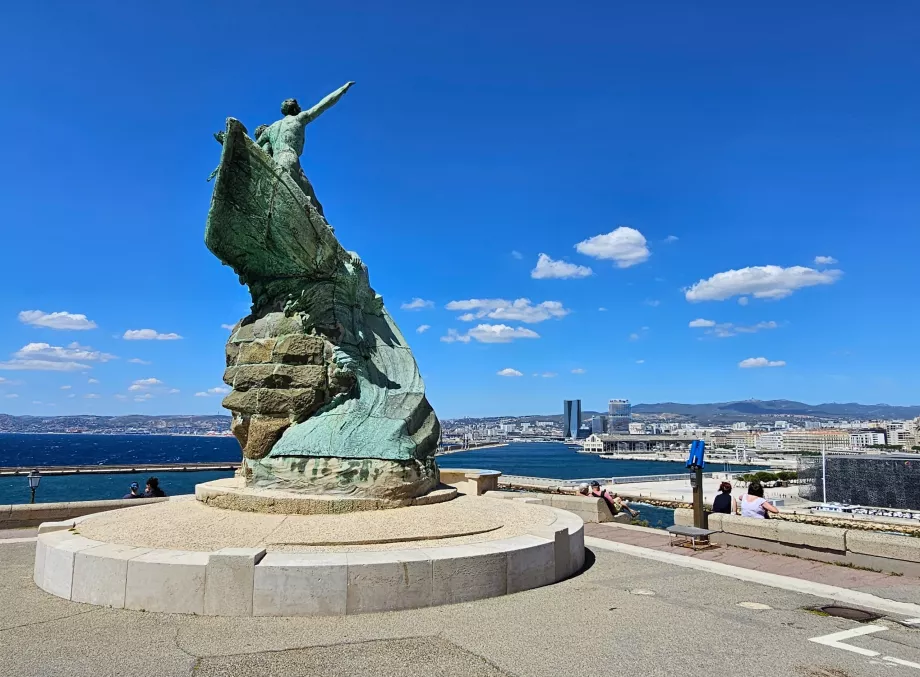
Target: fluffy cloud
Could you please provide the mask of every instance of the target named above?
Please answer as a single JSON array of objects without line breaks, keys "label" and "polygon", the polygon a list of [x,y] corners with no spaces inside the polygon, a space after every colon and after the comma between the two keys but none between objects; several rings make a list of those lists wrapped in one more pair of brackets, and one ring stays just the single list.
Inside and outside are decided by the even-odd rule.
[{"label": "fluffy cloud", "polygon": [[834,257],[828,256],[819,256],[821,255],[815,257],[814,262],[817,265],[833,265],[839,262]]},{"label": "fluffy cloud", "polygon": [[748,358],[738,363],[739,368],[753,368],[776,367],[782,367],[786,366],[786,361],[771,361],[763,357],[757,357],[755,358]]},{"label": "fluffy cloud", "polygon": [[786,268],[774,265],[750,267],[718,273],[707,279],[699,281],[685,291],[685,297],[690,302],[722,300],[741,295],[751,295],[756,298],[775,299],[785,298],[800,288],[835,283],[843,273],[838,270],[829,270],[819,271],[812,268],[797,266]]},{"label": "fluffy cloud", "polygon": [[155,386],[163,385],[162,381],[156,378],[148,378],[144,379],[135,380],[129,388],[129,391],[137,391],[148,390]]},{"label": "fluffy cloud", "polygon": [[64,311],[48,313],[37,310],[28,310],[18,313],[18,320],[25,324],[38,327],[42,327],[60,330],[89,330],[97,327],[96,323],[90,320],[83,314],[74,314]]},{"label": "fluffy cloud", "polygon": [[14,359],[4,362],[0,362],[0,370],[46,371],[61,371],[65,372],[74,371],[83,371],[91,369],[91,365],[69,361],[61,361],[34,359]]},{"label": "fluffy cloud", "polygon": [[578,252],[594,258],[614,261],[619,268],[627,268],[642,263],[648,259],[650,255],[646,239],[638,230],[624,226],[618,228],[607,234],[598,235],[578,243],[575,247]]},{"label": "fluffy cloud", "polygon": [[90,384],[98,384],[99,382],[100,381],[94,378],[89,378],[87,382]]},{"label": "fluffy cloud", "polygon": [[[62,390],[69,390],[73,387],[70,385],[63,385],[59,387]],[[0,380],[2,380],[1,378]]]},{"label": "fluffy cloud", "polygon": [[582,374],[586,373],[586,370],[582,368],[576,368],[571,370],[572,375],[573,374]]},{"label": "fluffy cloud", "polygon": [[132,364],[149,365],[152,363],[148,361],[138,358],[132,358],[127,361]]},{"label": "fluffy cloud", "polygon": [[406,310],[420,310],[434,307],[434,301],[426,300],[416,297],[409,302],[401,304],[401,309]]},{"label": "fluffy cloud", "polygon": [[152,329],[139,329],[135,330],[126,330],[122,338],[125,340],[175,340],[182,339],[182,337],[176,333],[160,333]]},{"label": "fluffy cloud", "polygon": [[133,398],[137,402],[143,402],[149,400],[153,398],[153,395],[150,393],[144,393]]},{"label": "fluffy cloud", "polygon": [[106,362],[113,359],[118,359],[113,355],[93,350],[92,348],[73,342],[66,347],[53,346],[47,343],[29,343],[14,354],[14,357],[25,360],[36,359],[72,361],[91,361]]},{"label": "fluffy cloud", "polygon": [[430,325],[424,324],[419,326],[418,326],[416,330],[417,333],[423,333],[430,329]]},{"label": "fluffy cloud", "polygon": [[680,239],[676,236],[672,235],[668,235],[663,241],[666,243],[670,244],[678,241]]},{"label": "fluffy cloud", "polygon": [[712,327],[716,325],[716,321],[699,318],[690,322],[688,326],[692,328],[707,327]]},{"label": "fluffy cloud", "polygon": [[594,273],[591,268],[584,266],[574,264],[559,260],[554,260],[544,253],[540,253],[537,263],[530,276],[534,279],[563,279],[582,278],[590,276]]},{"label": "fluffy cloud", "polygon": [[505,377],[519,377],[523,375],[520,371],[510,368],[506,368],[497,372],[497,375]]},{"label": "fluffy cloud", "polygon": [[528,298],[520,298],[513,301],[502,299],[473,299],[450,302],[445,306],[447,310],[458,311],[469,311],[458,317],[462,321],[470,321],[487,317],[491,319],[523,322],[528,323],[537,323],[553,318],[558,319],[567,316],[571,311],[565,308],[560,301],[545,301],[534,306]]},{"label": "fluffy cloud", "polygon": [[549,378],[553,378],[557,376],[557,373],[551,372],[544,372],[542,373],[535,373],[532,375],[536,377]]},{"label": "fluffy cloud", "polygon": [[230,388],[223,386],[216,386],[218,387],[211,388],[206,391],[195,392],[195,397],[208,397],[216,395],[222,395],[230,392]]},{"label": "fluffy cloud", "polygon": [[441,341],[448,343],[459,342],[468,343],[472,340],[483,343],[508,343],[518,339],[526,338],[530,339],[539,338],[539,334],[529,329],[522,327],[515,328],[502,324],[479,324],[462,335],[453,329],[449,329],[447,335],[441,337]]}]

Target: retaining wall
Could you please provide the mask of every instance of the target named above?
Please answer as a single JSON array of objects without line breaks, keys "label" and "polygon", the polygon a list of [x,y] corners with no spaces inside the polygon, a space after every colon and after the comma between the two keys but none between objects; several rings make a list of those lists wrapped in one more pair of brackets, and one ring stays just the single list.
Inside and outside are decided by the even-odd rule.
[{"label": "retaining wall", "polygon": [[600,498],[581,496],[557,494],[491,491],[487,494],[489,498],[516,499],[527,499],[528,501],[574,513],[586,523],[618,522],[627,524],[631,522],[630,516],[625,512],[615,516],[611,512],[605,501]]},{"label": "retaining wall", "polygon": [[[775,519],[757,519],[717,513],[708,513],[708,528],[718,532],[711,536],[711,542],[738,546],[821,561],[871,568],[885,572],[920,576],[920,538],[911,536],[815,525]],[[693,511],[688,509],[676,509],[675,525],[693,526]]]},{"label": "retaining wall", "polygon": [[168,498],[146,498],[144,499],[128,499],[28,504],[0,505],[0,529],[7,529],[37,526],[44,522],[57,522],[90,514],[151,503],[169,500]]}]

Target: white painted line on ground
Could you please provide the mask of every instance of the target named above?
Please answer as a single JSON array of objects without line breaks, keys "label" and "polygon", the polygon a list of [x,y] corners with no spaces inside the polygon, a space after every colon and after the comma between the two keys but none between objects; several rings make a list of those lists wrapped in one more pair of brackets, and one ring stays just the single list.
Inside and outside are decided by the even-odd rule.
[{"label": "white painted line on ground", "polygon": [[888,656],[885,656],[881,659],[898,665],[920,669],[920,664],[913,662]]},{"label": "white painted line on ground", "polygon": [[0,539],[0,545],[22,543],[33,542],[37,541],[37,537],[23,537],[19,538]]},{"label": "white painted line on ground", "polygon": [[585,544],[594,548],[647,559],[733,578],[743,581],[834,600],[891,614],[903,615],[916,617],[920,615],[920,605],[881,598],[871,594],[791,577],[738,567],[722,563],[690,557],[597,538],[585,536]]},{"label": "white painted line on ground", "polygon": [[842,643],[844,640],[885,630],[888,629],[884,626],[880,625],[869,625],[853,628],[847,630],[815,638],[810,638],[809,641],[831,647],[848,651],[862,655],[871,657],[880,656],[879,652]]}]

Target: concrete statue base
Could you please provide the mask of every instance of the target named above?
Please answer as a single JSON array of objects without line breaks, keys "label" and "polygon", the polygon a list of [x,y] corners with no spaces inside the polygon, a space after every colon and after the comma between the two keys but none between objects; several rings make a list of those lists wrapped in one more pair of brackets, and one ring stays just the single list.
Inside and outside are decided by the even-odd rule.
[{"label": "concrete statue base", "polygon": [[266,512],[236,512],[227,520],[227,510],[187,497],[81,517],[65,523],[43,525],[38,538],[34,574],[35,584],[49,593],[78,602],[136,610],[228,616],[289,616],[340,615],[417,608],[489,598],[551,584],[577,573],[584,564],[583,520],[569,512],[532,503],[528,499],[506,500],[464,494],[445,502],[394,509],[336,513],[286,514]]}]

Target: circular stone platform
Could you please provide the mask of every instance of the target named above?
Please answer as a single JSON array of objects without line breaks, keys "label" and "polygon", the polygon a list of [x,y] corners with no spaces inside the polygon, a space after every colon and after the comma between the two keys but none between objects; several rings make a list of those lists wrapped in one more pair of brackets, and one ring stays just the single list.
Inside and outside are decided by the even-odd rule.
[{"label": "circular stone platform", "polygon": [[579,571],[584,561],[583,521],[572,513],[528,502],[462,495],[453,500],[438,504],[341,514],[291,515],[232,511],[213,507],[187,497],[87,516],[71,522],[42,526],[36,550],[35,583],[47,592],[79,602],[138,610],[230,616],[338,615],[425,607],[492,597],[550,584]]},{"label": "circular stone platform", "polygon": [[310,495],[289,491],[246,487],[243,477],[232,477],[199,484],[195,488],[195,499],[210,506],[239,511],[274,514],[305,515],[335,514],[362,511],[376,511],[395,508],[428,505],[452,500],[459,493],[455,487],[443,485],[424,495],[407,501],[404,506],[394,505],[392,501],[344,495]]}]

